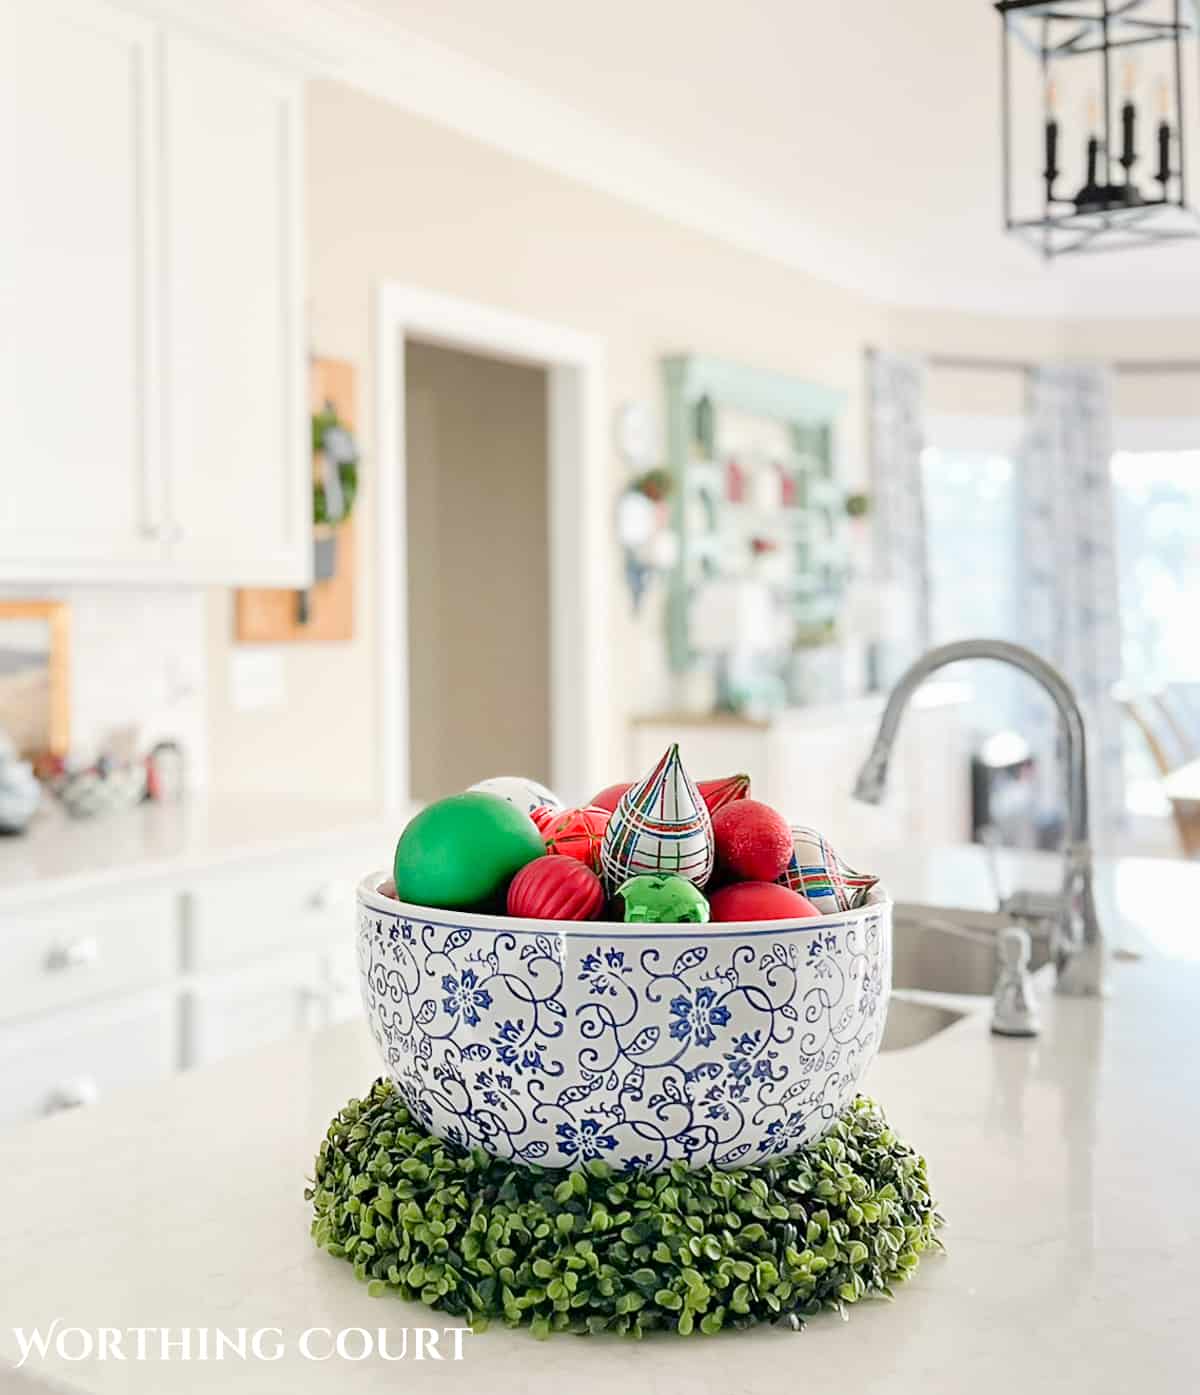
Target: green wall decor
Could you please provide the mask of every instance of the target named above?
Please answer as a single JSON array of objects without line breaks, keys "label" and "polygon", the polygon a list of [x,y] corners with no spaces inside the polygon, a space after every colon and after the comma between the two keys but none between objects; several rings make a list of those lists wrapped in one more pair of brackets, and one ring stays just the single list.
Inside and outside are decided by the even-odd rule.
[{"label": "green wall decor", "polygon": [[[781,669],[791,646],[816,632],[832,633],[850,561],[845,534],[846,497],[836,480],[834,432],[845,394],[822,386],[714,358],[690,355],[666,358],[663,364],[666,392],[666,464],[673,477],[673,522],[679,538],[679,557],[670,580],[668,634],[670,665],[677,674],[693,668],[702,658],[698,634],[704,618],[695,613],[697,592],[705,582],[755,572],[754,559],[771,554],[770,583],[774,605],[792,639],[780,647]],[[743,493],[741,464],[721,450],[720,423],[726,412],[782,425],[786,446],[765,465],[779,474],[779,499],[757,497],[753,487]]]}]

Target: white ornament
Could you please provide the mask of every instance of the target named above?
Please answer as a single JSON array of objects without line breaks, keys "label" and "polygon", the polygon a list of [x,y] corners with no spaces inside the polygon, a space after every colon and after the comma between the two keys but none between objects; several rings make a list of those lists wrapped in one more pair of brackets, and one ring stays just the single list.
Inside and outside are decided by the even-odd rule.
[{"label": "white ornament", "polygon": [[469,791],[490,793],[503,799],[528,814],[538,807],[549,806],[560,810],[563,806],[562,801],[544,785],[526,777],[504,776],[485,779],[471,786]]}]

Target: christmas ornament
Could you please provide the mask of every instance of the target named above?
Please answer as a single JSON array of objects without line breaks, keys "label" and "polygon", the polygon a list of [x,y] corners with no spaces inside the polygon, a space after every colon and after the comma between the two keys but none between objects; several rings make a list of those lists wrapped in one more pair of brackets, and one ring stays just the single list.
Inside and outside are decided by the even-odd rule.
[{"label": "christmas ornament", "polygon": [[750,790],[750,777],[744,773],[722,779],[697,782],[697,787],[711,815],[715,815],[719,809],[732,802],[747,798]]},{"label": "christmas ornament", "polygon": [[803,896],[775,882],[749,880],[726,885],[714,892],[710,898],[710,915],[713,923],[722,923],[811,918],[820,914],[817,908]]},{"label": "christmas ornament", "polygon": [[602,871],[606,885],[611,891],[638,873],[677,873],[701,887],[707,882],[714,866],[714,847],[712,823],[707,807],[681,762],[677,744],[672,744],[651,772],[625,792],[608,822],[601,848]]},{"label": "christmas ornament", "polygon": [[599,875],[600,870],[601,844],[610,816],[608,810],[590,806],[560,812],[546,824],[543,835],[546,853],[575,858]]},{"label": "christmas ornament", "polygon": [[616,807],[624,793],[631,788],[631,781],[610,785],[596,795],[591,801],[592,806],[604,809],[611,813],[615,811]]},{"label": "christmas ornament", "polygon": [[878,878],[852,870],[817,831],[801,826],[791,826],[792,854],[778,882],[801,893],[816,905],[823,915],[856,908],[864,904],[870,892],[878,884]]},{"label": "christmas ornament", "polygon": [[519,918],[580,921],[595,919],[603,909],[605,902],[603,887],[597,875],[581,861],[568,857],[546,855],[529,862],[515,875],[507,890],[507,915]]},{"label": "christmas ornament", "polygon": [[627,923],[707,923],[710,917],[708,901],[695,884],[681,876],[673,874],[640,874],[625,881],[614,894],[614,914]]},{"label": "christmas ornament", "polygon": [[498,796],[484,792],[468,792],[437,801],[418,813],[402,831],[395,850],[394,877],[398,900],[447,909],[473,906],[499,896],[520,867],[544,854],[541,838],[526,814]]},{"label": "christmas ornament", "polygon": [[469,786],[469,792],[487,792],[498,796],[529,815],[539,807],[563,808],[562,801],[545,786],[527,777],[504,776],[490,778]]},{"label": "christmas ornament", "polygon": [[563,812],[559,806],[546,804],[530,810],[529,816],[543,837],[550,824]]},{"label": "christmas ornament", "polygon": [[772,882],[782,874],[793,852],[792,831],[783,816],[769,806],[758,801],[744,798],[725,805],[713,816],[713,828],[719,869],[725,879]]}]

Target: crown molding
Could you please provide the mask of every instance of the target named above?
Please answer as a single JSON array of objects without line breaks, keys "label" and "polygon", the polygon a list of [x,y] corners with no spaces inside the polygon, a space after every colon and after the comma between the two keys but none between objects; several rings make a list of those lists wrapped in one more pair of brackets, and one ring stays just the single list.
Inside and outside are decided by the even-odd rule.
[{"label": "crown molding", "polygon": [[1105,274],[1093,268],[1048,268],[1030,259],[1029,269],[1015,274],[957,273],[912,249],[899,261],[882,258],[877,247],[854,243],[791,211],[674,157],[647,140],[635,138],[528,85],[364,9],[352,0],[208,0],[201,11],[192,0],[123,0],[126,5],[195,27],[215,28],[286,56],[309,76],[342,82],[371,96],[687,228],[889,308],[941,310],[1039,318],[1105,318],[1194,315],[1200,310],[1200,276],[1182,259],[1150,280]]}]

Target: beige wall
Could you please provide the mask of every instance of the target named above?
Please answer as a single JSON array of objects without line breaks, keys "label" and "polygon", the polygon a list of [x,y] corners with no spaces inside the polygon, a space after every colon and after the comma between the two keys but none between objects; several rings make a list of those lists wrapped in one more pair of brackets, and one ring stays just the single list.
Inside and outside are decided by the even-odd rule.
[{"label": "beige wall", "polygon": [[[861,354],[869,343],[1007,356],[1053,352],[1200,354],[1196,323],[1059,327],[1044,321],[893,312],[821,281],[818,266],[809,277],[719,243],[332,83],[310,87],[308,164],[309,284],[313,350],[350,359],[359,365],[367,465],[362,501],[363,519],[371,518],[371,334],[373,289],[388,278],[506,308],[599,336],[606,342],[611,404],[634,398],[660,403],[659,360],[664,354],[691,351],[710,353],[842,388],[850,395],[841,444],[849,479],[862,470]],[[213,786],[369,798],[376,792],[373,559],[368,545],[360,558],[360,603],[356,639],[347,645],[288,650],[286,710],[235,713],[226,698],[231,608],[224,594],[209,598]],[[629,773],[624,732],[629,712],[658,708],[666,697],[659,596],[632,620],[614,545],[610,583],[614,596],[611,642],[619,661],[605,737],[613,778]],[[1013,384],[973,381],[938,386],[936,410],[1010,402]],[[609,465],[614,493],[625,473],[614,454]],[[1178,383],[1156,391],[1177,399]]]},{"label": "beige wall", "polygon": [[409,557],[408,562],[409,655],[412,793],[422,801],[454,793],[487,776],[519,772],[544,782],[550,779],[549,709],[546,371],[410,341],[405,353]]}]

